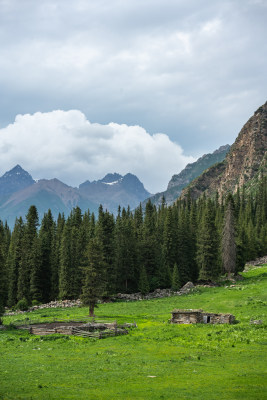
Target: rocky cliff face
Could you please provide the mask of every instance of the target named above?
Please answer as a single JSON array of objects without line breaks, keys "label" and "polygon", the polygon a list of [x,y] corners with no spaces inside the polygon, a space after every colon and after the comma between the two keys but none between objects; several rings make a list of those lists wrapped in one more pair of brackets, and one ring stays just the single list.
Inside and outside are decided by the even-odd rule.
[{"label": "rocky cliff face", "polygon": [[182,196],[185,196],[189,188],[193,198],[197,198],[204,192],[211,197],[218,191],[220,198],[228,192],[236,192],[238,188],[253,181],[253,179],[257,179],[260,174],[267,175],[267,102],[259,108],[243,127],[223,162],[210,168],[206,171],[198,178],[191,183],[188,188],[183,191]]},{"label": "rocky cliff face", "polygon": [[181,193],[183,188],[184,188],[204,171],[211,166],[224,160],[226,155],[230,148],[230,145],[225,145],[216,150],[212,153],[206,154],[199,158],[196,162],[188,164],[179,174],[174,174],[169,183],[166,191],[153,195],[150,199],[152,203],[158,206],[161,204],[162,199],[163,195],[168,206],[169,205],[173,204],[175,200],[179,197]]}]

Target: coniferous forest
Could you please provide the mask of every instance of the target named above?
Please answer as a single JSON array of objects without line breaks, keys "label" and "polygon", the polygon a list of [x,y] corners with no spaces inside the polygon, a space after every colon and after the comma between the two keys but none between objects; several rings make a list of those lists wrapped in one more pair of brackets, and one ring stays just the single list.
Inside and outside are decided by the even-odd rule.
[{"label": "coniferous forest", "polygon": [[247,195],[244,189],[222,200],[203,197],[196,201],[191,200],[190,195],[185,199],[177,201],[173,206],[166,207],[164,200],[158,209],[148,200],[144,210],[140,206],[133,211],[119,207],[117,217],[99,207],[98,219],[88,211],[83,215],[79,207],[74,208],[67,218],[60,214],[55,221],[49,209],[40,222],[36,206],[30,206],[25,221],[18,217],[12,232],[4,222],[0,222],[0,297],[2,301],[1,307],[15,307],[20,300],[29,305],[39,302],[45,303],[57,299],[71,299],[82,298],[85,304],[91,304],[102,296],[107,297],[118,292],[128,293],[140,291],[144,294],[157,288],[170,288],[177,290],[188,281],[211,281],[226,273],[235,273],[242,270],[246,261],[267,254],[267,179],[263,178],[255,193]]}]

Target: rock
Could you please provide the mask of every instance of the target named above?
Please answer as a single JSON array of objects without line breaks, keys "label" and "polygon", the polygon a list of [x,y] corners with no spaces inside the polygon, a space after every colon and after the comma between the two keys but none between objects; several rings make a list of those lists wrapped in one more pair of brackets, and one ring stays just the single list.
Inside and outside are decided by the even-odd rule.
[{"label": "rock", "polygon": [[262,264],[266,264],[267,262],[267,256],[264,256],[262,257],[252,261],[247,262],[245,266],[244,271],[245,272],[249,271],[251,268],[251,266],[261,266]]},{"label": "rock", "polygon": [[[187,282],[179,291],[175,292],[170,289],[157,289],[153,292],[143,295],[139,292],[130,294],[119,293],[114,296],[110,297],[110,298],[99,301],[99,303],[104,303],[106,302],[122,300],[123,301],[133,301],[148,300],[156,298],[161,298],[173,296],[178,296],[189,293],[192,289],[196,288],[192,282]],[[77,306],[79,307],[83,305],[80,299],[75,300],[71,300],[51,301],[50,303],[38,305],[30,307],[27,311],[21,311],[11,312],[7,310],[5,314],[7,316],[9,315],[22,314],[26,312],[30,312],[38,309],[55,308],[65,308]]]},{"label": "rock", "polygon": [[251,324],[261,325],[262,324],[262,320],[251,320],[250,323]]},{"label": "rock", "polygon": [[188,282],[180,289],[180,293],[184,293],[183,294],[190,292],[193,289],[195,288],[194,284],[190,281]]}]

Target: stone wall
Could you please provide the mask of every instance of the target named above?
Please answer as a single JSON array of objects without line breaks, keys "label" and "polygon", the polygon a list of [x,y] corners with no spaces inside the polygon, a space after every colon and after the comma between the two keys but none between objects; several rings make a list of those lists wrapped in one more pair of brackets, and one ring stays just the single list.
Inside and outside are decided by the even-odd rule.
[{"label": "stone wall", "polygon": [[203,310],[173,310],[172,315],[171,323],[182,324],[203,323],[218,324],[222,324],[226,323],[230,324],[234,322],[235,318],[233,315],[229,314],[225,314],[211,313],[203,312]]}]

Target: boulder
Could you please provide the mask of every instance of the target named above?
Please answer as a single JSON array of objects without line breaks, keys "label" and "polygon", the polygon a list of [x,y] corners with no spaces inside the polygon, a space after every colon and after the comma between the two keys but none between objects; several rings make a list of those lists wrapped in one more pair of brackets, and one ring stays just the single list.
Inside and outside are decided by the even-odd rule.
[{"label": "boulder", "polygon": [[190,281],[188,282],[180,289],[180,293],[184,294],[187,293],[188,293],[195,288],[194,284]]}]

